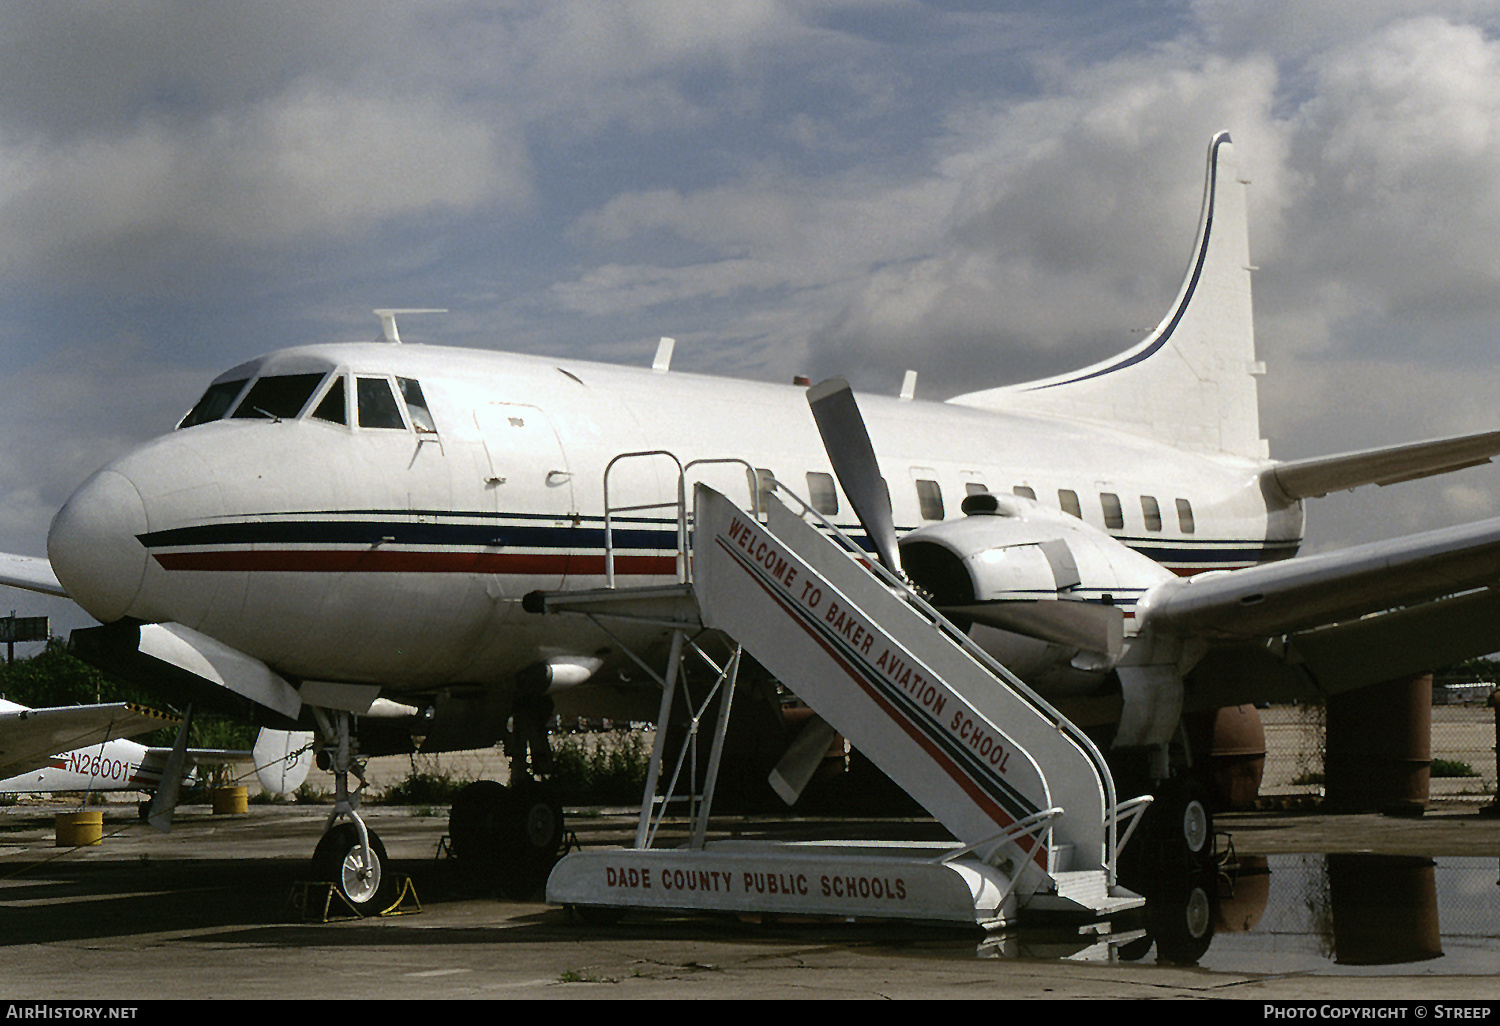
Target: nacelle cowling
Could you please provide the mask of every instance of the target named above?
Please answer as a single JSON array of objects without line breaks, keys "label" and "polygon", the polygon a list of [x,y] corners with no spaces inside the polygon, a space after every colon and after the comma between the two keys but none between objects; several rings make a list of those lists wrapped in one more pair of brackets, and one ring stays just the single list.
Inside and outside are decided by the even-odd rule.
[{"label": "nacelle cowling", "polygon": [[903,568],[935,606],[957,621],[981,624],[1085,653],[1089,665],[1100,670],[1113,665],[1120,657],[1125,635],[1132,633],[1134,603],[1148,588],[1175,577],[1170,571],[1082,520],[1018,496],[971,495],[964,503],[965,517],[924,527],[910,533],[900,541]]}]

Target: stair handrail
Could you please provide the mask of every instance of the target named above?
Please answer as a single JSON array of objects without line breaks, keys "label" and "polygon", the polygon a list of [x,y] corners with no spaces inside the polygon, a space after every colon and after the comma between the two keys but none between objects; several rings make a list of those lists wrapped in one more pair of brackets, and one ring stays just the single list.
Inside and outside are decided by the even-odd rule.
[{"label": "stair handrail", "polygon": [[[606,588],[615,588],[615,559],[613,541],[613,514],[674,508],[677,533],[676,574],[678,584],[691,583],[691,565],[687,552],[691,512],[687,497],[687,474],[694,467],[712,464],[739,464],[747,469],[752,513],[758,520],[763,513],[760,502],[760,483],[754,467],[747,459],[736,457],[715,457],[694,459],[684,464],[671,450],[658,449],[623,452],[611,458],[603,470],[604,543]],[[609,478],[616,464],[626,459],[663,456],[671,460],[676,467],[676,499],[614,507],[609,502]],[[774,477],[767,479],[774,485],[779,484]]]},{"label": "stair handrail", "polygon": [[[657,449],[620,453],[609,460],[603,472],[605,574],[606,588],[615,588],[615,563],[613,543],[613,513],[673,508],[677,509],[678,545],[676,574],[678,583],[687,583],[685,550],[686,540],[685,502],[683,468],[680,459],[668,450]],[[662,501],[617,507],[611,507],[609,499],[609,477],[616,464],[626,459],[665,456],[677,467],[677,497],[675,501]]]},{"label": "stair handrail", "polygon": [[1017,820],[998,833],[969,844],[948,850],[931,861],[935,863],[946,863],[967,854],[985,848],[998,849],[1025,834],[1040,838],[1044,831],[1049,838],[1045,845],[1050,849],[1050,837],[1053,821],[1064,816],[1065,810],[1061,807],[1054,807],[1036,812]]},{"label": "stair handrail", "polygon": [[1142,795],[1128,800],[1115,806],[1111,814],[1111,821],[1116,824],[1128,818],[1128,824],[1123,834],[1115,841],[1114,854],[1117,858],[1128,842],[1134,831],[1141,821],[1146,809],[1154,802],[1154,796]]}]

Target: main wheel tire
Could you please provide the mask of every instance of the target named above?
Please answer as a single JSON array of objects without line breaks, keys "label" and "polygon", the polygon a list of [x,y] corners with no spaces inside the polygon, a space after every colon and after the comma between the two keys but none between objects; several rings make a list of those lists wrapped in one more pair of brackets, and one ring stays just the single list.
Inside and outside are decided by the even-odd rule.
[{"label": "main wheel tire", "polygon": [[560,855],[564,833],[564,814],[554,788],[550,784],[526,779],[512,784],[510,807],[512,818],[503,840],[507,858],[504,889],[514,900],[523,900],[541,889]]},{"label": "main wheel tire", "polygon": [[1205,789],[1190,778],[1174,778],[1163,785],[1151,807],[1147,811],[1142,825],[1155,864],[1160,867],[1183,867],[1191,871],[1203,868],[1211,861],[1213,853],[1213,823]]},{"label": "main wheel tire", "polygon": [[1148,933],[1155,939],[1158,960],[1177,965],[1192,965],[1197,963],[1208,949],[1213,938],[1217,904],[1214,880],[1201,878],[1186,880],[1164,888],[1163,892],[1148,899],[1146,920]]},{"label": "main wheel tire", "polygon": [[449,835],[454,857],[461,861],[477,864],[498,860],[502,856],[501,844],[509,814],[511,799],[509,788],[493,780],[481,780],[468,785],[457,794],[450,811]]},{"label": "main wheel tire", "polygon": [[312,871],[315,879],[331,883],[361,916],[375,915],[385,911],[395,902],[396,886],[382,842],[372,831],[368,834],[371,859],[367,862],[357,826],[352,823],[340,823],[326,833],[317,845],[312,860]]},{"label": "main wheel tire", "polygon": [[542,888],[561,851],[565,822],[560,802],[551,784],[522,778],[508,787],[493,781],[477,781],[459,792],[450,811],[449,834],[453,854],[460,862],[489,875],[492,881],[512,900],[527,900]]}]

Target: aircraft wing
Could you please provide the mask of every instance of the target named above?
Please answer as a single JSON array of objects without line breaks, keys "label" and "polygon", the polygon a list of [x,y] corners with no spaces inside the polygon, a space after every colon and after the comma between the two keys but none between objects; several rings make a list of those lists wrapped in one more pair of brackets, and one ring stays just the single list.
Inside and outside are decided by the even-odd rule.
[{"label": "aircraft wing", "polygon": [[55,576],[47,558],[0,553],[0,585],[66,598],[69,597]]},{"label": "aircraft wing", "polygon": [[1480,522],[1237,570],[1172,581],[1150,591],[1138,611],[1144,622],[1176,635],[1222,641],[1259,639],[1322,627],[1500,584],[1500,517]]},{"label": "aircraft wing", "polygon": [[6,778],[48,765],[54,754],[98,744],[105,741],[147,733],[178,722],[175,718],[143,707],[124,703],[84,706],[28,709],[0,712],[0,778]]}]

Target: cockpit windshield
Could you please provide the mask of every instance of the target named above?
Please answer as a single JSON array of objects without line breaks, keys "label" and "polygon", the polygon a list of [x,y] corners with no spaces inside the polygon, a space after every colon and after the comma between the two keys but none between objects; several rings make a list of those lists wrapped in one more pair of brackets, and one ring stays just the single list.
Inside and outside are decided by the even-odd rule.
[{"label": "cockpit windshield", "polygon": [[296,418],[326,375],[322,373],[263,376],[257,380],[233,414],[234,418],[263,418],[277,420]]},{"label": "cockpit windshield", "polygon": [[248,378],[212,383],[200,400],[180,423],[178,429],[191,427],[203,423],[220,419],[229,409],[233,401],[247,383]]}]

